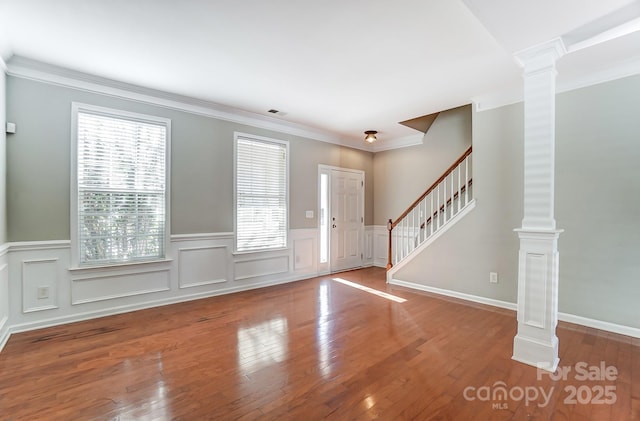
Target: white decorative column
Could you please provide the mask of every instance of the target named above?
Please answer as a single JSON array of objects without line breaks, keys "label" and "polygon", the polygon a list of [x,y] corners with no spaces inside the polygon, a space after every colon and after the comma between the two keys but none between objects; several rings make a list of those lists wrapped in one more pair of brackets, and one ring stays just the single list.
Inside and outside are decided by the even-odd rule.
[{"label": "white decorative column", "polygon": [[513,359],[528,364],[554,372],[559,362],[556,330],[558,306],[558,276],[559,258],[557,242],[561,230],[557,230],[554,215],[555,112],[556,78],[555,62],[567,52],[560,38],[547,43],[532,47],[515,55],[524,68],[524,215],[521,228],[515,230],[520,238],[517,312],[518,330],[514,340]]}]

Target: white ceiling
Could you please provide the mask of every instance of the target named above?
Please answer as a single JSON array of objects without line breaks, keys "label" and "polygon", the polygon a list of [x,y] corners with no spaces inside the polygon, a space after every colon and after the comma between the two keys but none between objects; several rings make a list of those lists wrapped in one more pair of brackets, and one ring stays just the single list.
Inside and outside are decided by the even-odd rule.
[{"label": "white ceiling", "polygon": [[[293,0],[108,0],[0,0],[0,52],[11,67],[10,56],[15,55],[110,79],[217,103],[266,116],[272,107],[286,113],[275,118],[321,130],[345,143],[362,146],[363,130],[378,130],[381,144],[417,133],[397,122],[476,101],[490,103],[501,97],[517,96],[521,89],[520,70],[512,56],[517,51],[601,22],[603,17],[614,16],[617,22],[640,17],[638,0],[451,0],[327,0],[313,3]],[[621,65],[625,73],[640,71],[640,39],[636,33],[568,55],[559,62],[559,83],[579,85],[578,81],[613,73]]]}]

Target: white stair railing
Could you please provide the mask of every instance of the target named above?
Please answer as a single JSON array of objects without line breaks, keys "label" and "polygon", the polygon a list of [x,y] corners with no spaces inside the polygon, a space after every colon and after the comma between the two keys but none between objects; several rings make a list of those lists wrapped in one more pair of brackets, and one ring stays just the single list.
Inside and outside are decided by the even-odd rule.
[{"label": "white stair railing", "polygon": [[389,269],[404,259],[423,243],[446,225],[472,201],[472,148],[470,147],[445,173],[394,221],[390,219],[388,225],[389,236],[387,269]]}]

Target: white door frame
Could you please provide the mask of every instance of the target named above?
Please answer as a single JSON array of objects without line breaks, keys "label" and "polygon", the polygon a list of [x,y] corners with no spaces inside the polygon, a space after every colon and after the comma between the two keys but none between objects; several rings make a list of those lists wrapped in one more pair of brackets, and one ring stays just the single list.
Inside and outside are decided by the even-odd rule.
[{"label": "white door frame", "polygon": [[[318,193],[317,197],[318,201],[317,211],[318,243],[318,272],[322,274],[331,273],[331,230],[330,226],[331,220],[332,201],[331,182],[331,175],[332,171],[340,171],[356,173],[362,175],[362,196],[360,212],[362,216],[362,221],[360,229],[360,240],[358,245],[361,256],[364,252],[364,190],[365,171],[361,170],[320,164],[318,166]],[[323,246],[321,239],[323,227],[321,219],[322,218],[321,211],[322,207],[321,198],[321,178],[322,174],[326,174],[328,178],[327,189],[327,214],[325,219],[326,223],[326,236],[327,258],[325,262],[321,261],[322,252],[321,247]]]}]

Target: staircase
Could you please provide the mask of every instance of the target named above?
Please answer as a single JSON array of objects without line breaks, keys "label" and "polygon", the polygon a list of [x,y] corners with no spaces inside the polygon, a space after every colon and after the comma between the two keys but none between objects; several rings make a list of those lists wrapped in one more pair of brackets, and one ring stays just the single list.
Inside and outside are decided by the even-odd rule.
[{"label": "staircase", "polygon": [[472,148],[470,148],[453,164],[417,199],[394,221],[390,219],[387,226],[389,232],[388,257],[388,278],[413,256],[426,247],[459,220],[476,205],[473,199],[472,158]]}]

